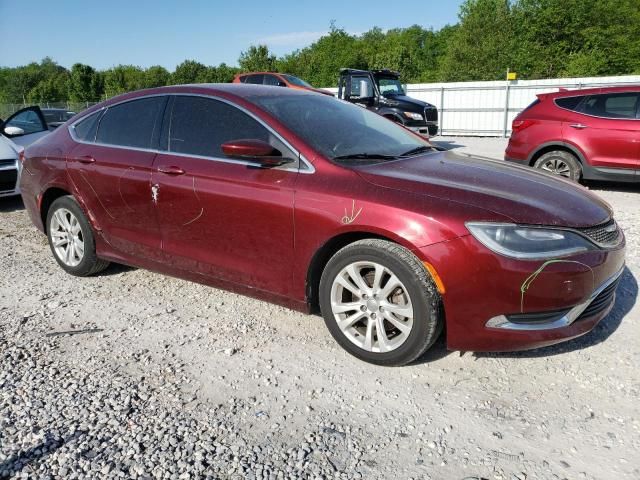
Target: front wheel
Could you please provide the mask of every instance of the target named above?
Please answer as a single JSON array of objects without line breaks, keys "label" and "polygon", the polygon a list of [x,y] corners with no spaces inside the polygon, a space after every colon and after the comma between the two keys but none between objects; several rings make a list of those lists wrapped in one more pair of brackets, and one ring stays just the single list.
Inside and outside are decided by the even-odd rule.
[{"label": "front wheel", "polygon": [[434,343],[442,329],[443,319],[441,299],[434,284],[422,263],[408,250],[401,246],[385,240],[370,239],[359,241],[344,247],[330,259],[323,272],[320,284],[320,298],[321,310],[328,329],[337,342],[351,354],[364,361],[380,365],[393,366],[405,365],[419,357]]},{"label": "front wheel", "polygon": [[97,258],[95,251],[95,241],[91,227],[85,215],[74,198],[70,196],[64,196],[55,200],[49,209],[47,216],[47,234],[51,250],[58,264],[67,272],[76,276],[88,276],[100,272],[108,266],[110,262]]}]

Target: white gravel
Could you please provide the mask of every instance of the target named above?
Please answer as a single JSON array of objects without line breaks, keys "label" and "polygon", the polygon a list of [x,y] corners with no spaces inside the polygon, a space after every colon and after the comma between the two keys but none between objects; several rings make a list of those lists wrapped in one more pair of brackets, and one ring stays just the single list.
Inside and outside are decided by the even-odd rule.
[{"label": "white gravel", "polygon": [[[636,304],[640,266],[640,188],[591,184],[613,206],[628,240],[628,264],[613,312],[590,334],[562,345],[518,354],[476,354],[445,351],[442,340],[415,365],[394,369],[372,366],[355,360],[334,343],[320,317],[308,316],[252,299],[140,270],[112,265],[102,276],[81,279],[66,275],[53,260],[44,237],[36,233],[18,199],[0,199],[0,478],[147,478],[151,479],[234,478],[493,479],[640,479],[640,308]],[[485,145],[482,155],[500,148]]]}]

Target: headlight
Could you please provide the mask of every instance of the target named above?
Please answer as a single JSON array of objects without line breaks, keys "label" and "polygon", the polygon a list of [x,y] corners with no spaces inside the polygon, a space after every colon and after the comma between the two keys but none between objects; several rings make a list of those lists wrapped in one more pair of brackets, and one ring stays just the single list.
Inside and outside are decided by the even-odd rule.
[{"label": "headlight", "polygon": [[422,120],[423,118],[422,114],[418,113],[410,112],[403,112],[405,116],[413,120]]},{"label": "headlight", "polygon": [[565,256],[585,251],[597,249],[592,243],[575,233],[566,230],[531,227],[523,227],[513,224],[469,222],[466,225],[471,234],[486,247],[495,252],[505,256],[520,259],[544,259]]}]

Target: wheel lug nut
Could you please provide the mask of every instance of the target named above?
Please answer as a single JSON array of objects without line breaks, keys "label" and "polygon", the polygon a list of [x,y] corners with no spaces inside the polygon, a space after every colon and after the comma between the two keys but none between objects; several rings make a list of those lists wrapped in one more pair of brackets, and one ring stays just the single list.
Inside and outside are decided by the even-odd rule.
[{"label": "wheel lug nut", "polygon": [[366,294],[363,294],[362,298],[365,299],[367,299],[368,298]]},{"label": "wheel lug nut", "polygon": [[371,316],[372,319],[375,319],[376,318],[376,314],[374,313],[372,313]]},{"label": "wheel lug nut", "polygon": [[360,308],[360,310],[364,312],[365,310],[366,312],[366,306],[362,305]]}]

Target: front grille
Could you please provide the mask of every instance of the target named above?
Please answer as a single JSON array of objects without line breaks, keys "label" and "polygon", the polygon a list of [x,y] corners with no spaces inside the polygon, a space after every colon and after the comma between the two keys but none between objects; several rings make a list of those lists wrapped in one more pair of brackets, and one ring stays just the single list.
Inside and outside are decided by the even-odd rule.
[{"label": "front grille", "polygon": [[437,122],[438,118],[438,113],[436,108],[434,107],[425,107],[424,113],[426,122]]},{"label": "front grille", "polygon": [[577,321],[599,314],[608,308],[614,300],[616,289],[621,279],[621,275],[610,285],[603,290],[589,305],[576,320]]},{"label": "front grille", "polygon": [[578,228],[576,230],[591,239],[595,243],[600,246],[611,246],[616,244],[620,238],[621,233],[614,219],[609,220],[611,221],[592,227]]},{"label": "front grille", "polygon": [[17,170],[0,170],[0,192],[8,191],[12,191],[16,189],[17,175]]},{"label": "front grille", "polygon": [[13,159],[0,159],[0,167],[13,166],[15,166],[15,160]]}]

